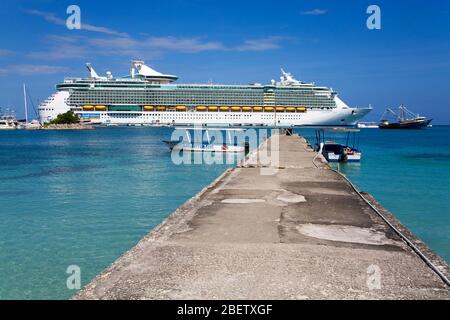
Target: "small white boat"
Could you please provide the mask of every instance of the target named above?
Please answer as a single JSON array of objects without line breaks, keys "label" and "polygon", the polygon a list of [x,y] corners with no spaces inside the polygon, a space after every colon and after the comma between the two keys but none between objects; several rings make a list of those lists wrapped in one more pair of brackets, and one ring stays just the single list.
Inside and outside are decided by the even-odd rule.
[{"label": "small white boat", "polygon": [[363,129],[378,129],[379,127],[379,125],[375,122],[359,122],[357,125],[358,128]]},{"label": "small white boat", "polygon": [[194,144],[194,145],[186,143],[187,144],[180,144],[179,142],[169,141],[163,141],[169,145],[170,150],[177,150],[191,152],[205,152],[228,153],[241,153],[245,152],[245,146],[230,146],[226,144],[221,145],[217,144]]},{"label": "small white boat", "polygon": [[338,143],[332,142],[326,142],[323,147],[322,153],[326,159],[330,162],[360,162],[362,153],[357,149],[347,146],[342,145]]},{"label": "small white boat", "polygon": [[12,110],[8,108],[5,108],[6,112],[3,112],[2,107],[0,107],[0,130],[11,130],[18,129],[19,125],[19,124],[15,116],[15,111]]},{"label": "small white boat", "polygon": [[25,123],[23,125],[23,129],[30,130],[38,130],[42,127],[39,121],[37,120],[32,120],[31,122]]},{"label": "small white boat", "polygon": [[[360,131],[359,129],[337,128],[331,128],[329,129],[322,129],[316,131],[316,136],[317,142],[315,150],[322,153],[322,154],[328,162],[361,162],[362,152],[354,145],[359,144],[356,139],[356,134]],[[334,141],[325,141],[325,132],[328,132],[337,134],[341,133],[346,134],[346,140],[345,144],[338,143]],[[353,138],[353,145],[350,147],[350,139]]]},{"label": "small white boat", "polygon": [[10,116],[0,116],[0,130],[13,130],[17,129],[17,122],[14,117]]},{"label": "small white boat", "polygon": [[[214,128],[190,128],[188,127],[184,128],[175,128],[179,130],[185,130],[186,140],[182,141],[162,141],[167,144],[170,150],[177,150],[185,152],[204,152],[227,153],[246,153],[247,149],[246,145],[234,145],[232,139],[231,135],[231,131],[243,131],[243,129],[236,129]],[[215,143],[211,143],[211,138],[208,130],[221,131],[227,132],[227,139],[229,141],[221,144]],[[192,142],[191,136],[188,130],[194,130],[205,131],[206,141],[197,142],[197,141]]]}]

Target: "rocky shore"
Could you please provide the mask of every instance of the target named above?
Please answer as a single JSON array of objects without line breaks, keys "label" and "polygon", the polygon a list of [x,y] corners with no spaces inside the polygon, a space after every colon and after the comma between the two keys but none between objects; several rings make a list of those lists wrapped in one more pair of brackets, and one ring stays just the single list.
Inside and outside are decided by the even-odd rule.
[{"label": "rocky shore", "polygon": [[45,130],[92,130],[96,129],[94,127],[81,124],[47,124],[49,125],[45,125],[40,129]]}]

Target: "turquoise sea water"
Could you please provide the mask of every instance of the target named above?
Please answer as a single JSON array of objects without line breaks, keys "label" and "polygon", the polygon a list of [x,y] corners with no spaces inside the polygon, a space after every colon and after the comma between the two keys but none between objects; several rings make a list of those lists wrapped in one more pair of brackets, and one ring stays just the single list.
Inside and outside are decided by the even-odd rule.
[{"label": "turquoise sea water", "polygon": [[[450,126],[435,126],[421,130],[394,130],[362,129],[359,134],[359,144],[364,156],[360,164],[350,163],[341,166],[341,170],[359,189],[370,193],[386,208],[392,212],[399,220],[436,252],[448,262],[450,262]],[[313,129],[303,129],[297,131],[306,137],[312,144],[316,142]],[[345,136],[326,135],[329,140],[334,137],[338,141],[345,142]]]},{"label": "turquoise sea water", "polygon": [[170,138],[171,130],[162,128],[104,128],[93,131],[24,131],[0,132],[0,299],[21,299],[68,298],[75,293],[66,287],[66,270],[69,265],[80,266],[82,285],[86,283],[132,246],[175,209],[226,170],[226,165],[173,165],[167,146],[160,141]]},{"label": "turquoise sea water", "polygon": [[[227,165],[176,165],[172,163],[168,149],[161,141],[170,137],[171,130],[166,128],[103,128],[93,131],[24,131],[0,132],[0,299],[67,299],[75,293],[66,287],[66,270],[69,265],[78,265],[81,269],[82,286],[96,275],[132,246],[175,209],[226,170]],[[436,127],[420,131],[385,131],[373,129],[362,130],[360,146],[364,153],[363,163],[344,166],[342,170],[363,190],[371,193],[406,225],[445,259],[450,262],[450,201],[450,127]],[[310,138],[314,131],[303,129],[298,131]]]}]

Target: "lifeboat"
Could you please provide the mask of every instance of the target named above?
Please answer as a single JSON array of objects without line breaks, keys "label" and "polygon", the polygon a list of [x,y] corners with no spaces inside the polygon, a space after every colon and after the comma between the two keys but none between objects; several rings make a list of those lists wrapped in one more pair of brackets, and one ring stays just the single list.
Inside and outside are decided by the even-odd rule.
[{"label": "lifeboat", "polygon": [[176,106],[176,111],[186,111],[187,110],[186,106]]},{"label": "lifeboat", "polygon": [[274,108],[272,107],[265,107],[264,110],[269,112],[274,111]]},{"label": "lifeboat", "polygon": [[151,106],[147,105],[143,107],[145,111],[153,111],[154,110],[154,106]]},{"label": "lifeboat", "polygon": [[106,110],[106,106],[104,105],[98,105],[94,107],[96,108],[94,109],[99,110]]},{"label": "lifeboat", "polygon": [[166,107],[164,106],[159,106],[155,109],[158,111],[165,111],[166,109]]},{"label": "lifeboat", "polygon": [[260,112],[264,109],[261,107],[254,107],[253,110],[255,112]]},{"label": "lifeboat", "polygon": [[306,107],[297,107],[296,110],[297,108],[297,112],[306,112],[307,108],[306,110]]},{"label": "lifeboat", "polygon": [[240,111],[241,109],[241,107],[235,106],[231,107],[231,110],[234,111]]},{"label": "lifeboat", "polygon": [[242,111],[247,112],[252,111],[252,108],[250,107],[242,107]]},{"label": "lifeboat", "polygon": [[286,110],[288,112],[295,112],[296,110],[296,108],[294,107],[287,107]]},{"label": "lifeboat", "polygon": [[94,108],[94,106],[90,105],[87,105],[83,106],[83,109],[86,110],[93,110]]},{"label": "lifeboat", "polygon": [[207,108],[204,106],[197,106],[196,109],[198,111],[206,111]]},{"label": "lifeboat", "polygon": [[208,111],[217,111],[218,109],[218,107],[216,106],[210,106],[209,108],[208,106]]},{"label": "lifeboat", "polygon": [[227,106],[222,106],[218,109],[221,111],[229,111],[229,107]]},{"label": "lifeboat", "polygon": [[285,108],[283,107],[277,107],[274,109],[278,112],[284,112],[285,110]]}]

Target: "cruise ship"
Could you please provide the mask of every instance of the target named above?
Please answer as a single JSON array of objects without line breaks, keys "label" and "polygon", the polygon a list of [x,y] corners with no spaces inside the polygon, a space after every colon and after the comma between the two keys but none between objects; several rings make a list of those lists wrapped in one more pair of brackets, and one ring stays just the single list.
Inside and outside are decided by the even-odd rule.
[{"label": "cruise ship", "polygon": [[148,66],[141,60],[133,60],[129,75],[122,77],[115,77],[108,71],[105,76],[99,76],[90,63],[85,64],[89,71],[89,78],[67,78],[56,86],[57,91],[39,106],[39,114],[41,123],[49,122],[60,114],[71,110],[79,116],[82,122],[101,125],[140,125],[159,126],[168,125],[197,126],[256,126],[279,127],[314,126],[353,126],[372,109],[370,108],[353,108],[344,103],[332,89],[296,80],[293,75],[282,70],[280,81],[271,80],[270,84],[263,85],[258,83],[245,85],[215,84],[176,84],[177,76],[160,73]]}]

